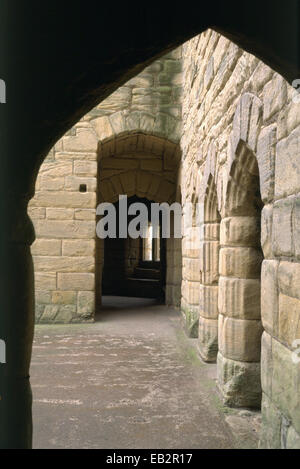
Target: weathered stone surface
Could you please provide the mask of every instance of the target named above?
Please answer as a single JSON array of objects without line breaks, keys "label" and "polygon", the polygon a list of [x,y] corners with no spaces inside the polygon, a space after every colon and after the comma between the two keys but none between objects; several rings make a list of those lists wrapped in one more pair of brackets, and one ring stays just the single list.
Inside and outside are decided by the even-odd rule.
[{"label": "weathered stone surface", "polygon": [[98,141],[95,133],[92,129],[86,128],[77,128],[75,136],[65,136],[63,139],[63,146],[65,151],[72,152],[78,152],[82,151],[87,152],[92,152],[97,150],[97,145]]},{"label": "weathered stone surface", "polygon": [[276,155],[275,193],[275,197],[278,199],[300,192],[300,164],[298,156],[300,151],[300,127],[291,133],[288,137],[277,144]]},{"label": "weathered stone surface", "polygon": [[77,220],[95,220],[96,214],[96,210],[94,209],[75,209],[74,214],[74,218]]},{"label": "weathered stone surface", "polygon": [[205,362],[214,363],[216,362],[218,351],[218,320],[212,320],[206,319],[200,316],[199,319],[198,349],[201,357]]},{"label": "weathered stone surface", "polygon": [[72,220],[74,217],[74,209],[60,208],[46,208],[46,215],[47,219],[52,220]]},{"label": "weathered stone surface", "polygon": [[56,207],[66,208],[64,207],[71,208],[71,207],[78,208],[95,208],[96,204],[96,193],[85,193],[66,191],[67,192],[61,191],[57,192],[55,191],[51,191],[43,192],[41,191],[36,194],[34,199],[32,201],[33,206],[45,207],[58,208]]},{"label": "weathered stone surface", "polygon": [[299,287],[300,283],[300,264],[291,262],[280,262],[278,273],[278,283],[280,291],[284,295],[300,299],[300,291]]},{"label": "weathered stone surface", "polygon": [[272,382],[272,400],[276,406],[282,413],[285,417],[291,421],[293,426],[298,433],[300,433],[300,396],[298,391],[300,383],[300,368],[299,363],[296,363],[294,359],[294,350],[293,352],[273,338],[272,343],[272,361],[273,365]]},{"label": "weathered stone surface", "polygon": [[184,275],[183,273],[183,278],[189,281],[198,282],[202,281],[201,280],[200,263],[199,259],[191,259],[185,258],[183,261],[183,269]]},{"label": "weathered stone surface", "polygon": [[274,206],[273,219],[273,238],[274,254],[277,256],[291,256],[293,252],[293,246],[292,223],[292,216],[294,200],[293,198],[289,198],[276,202]]},{"label": "weathered stone surface", "polygon": [[262,406],[262,427],[260,441],[260,449],[281,449],[281,424],[282,418],[280,413],[276,407],[272,403],[269,397],[263,393]]},{"label": "weathered stone surface", "polygon": [[286,344],[290,347],[292,347],[292,345],[296,340],[300,340],[300,299],[287,296],[280,294],[279,297],[279,328],[278,337],[280,341]]},{"label": "weathered stone surface", "polygon": [[218,306],[218,286],[208,286],[200,285],[199,302],[199,313],[201,317],[212,320],[213,319],[218,319],[218,313],[219,315]]},{"label": "weathered stone surface", "polygon": [[272,236],[273,226],[273,205],[267,205],[262,209],[261,224],[261,245],[265,259],[271,259],[274,257],[273,250]]},{"label": "weathered stone surface", "polygon": [[270,119],[275,113],[281,111],[286,101],[287,95],[287,87],[286,82],[280,75],[276,74],[271,81],[266,84],[264,88],[264,117],[263,115],[265,121]]},{"label": "weathered stone surface", "polygon": [[300,449],[300,434],[296,432],[294,428],[292,427],[290,427],[288,431],[286,445],[286,449],[292,450],[299,449]]},{"label": "weathered stone surface", "polygon": [[256,320],[240,320],[226,317],[221,314],[219,316],[219,349],[223,356],[233,360],[245,362],[260,362],[261,344],[261,338],[263,331],[261,322]]},{"label": "weathered stone surface", "polygon": [[202,283],[206,285],[212,285],[217,284],[219,276],[219,242],[203,242],[200,247],[200,269],[202,272]]},{"label": "weathered stone surface", "polygon": [[76,191],[80,191],[80,186],[85,184],[86,188],[86,192],[95,192],[97,187],[97,178],[87,177],[69,176],[64,179],[66,180],[65,181],[64,186],[65,190]]},{"label": "weathered stone surface", "polygon": [[262,284],[261,301],[261,310],[262,320],[263,326],[266,331],[273,336],[278,337],[278,316],[279,312],[278,299],[278,273],[279,261],[264,261],[262,267],[261,286]]},{"label": "weathered stone surface", "polygon": [[74,174],[78,176],[96,177],[98,169],[97,168],[97,162],[95,161],[74,161]]},{"label": "weathered stone surface", "polygon": [[38,238],[33,244],[31,248],[31,251],[34,256],[46,256],[50,255],[55,256],[60,256],[61,254],[61,249],[62,241],[58,239],[48,239]]},{"label": "weathered stone surface", "polygon": [[272,380],[273,372],[272,349],[272,337],[268,332],[264,332],[262,336],[261,360],[261,382],[263,393],[271,399],[272,393]]},{"label": "weathered stone surface", "polygon": [[28,212],[29,216],[33,219],[32,220],[40,219],[44,219],[46,216],[46,209],[43,207],[31,207],[29,204]]},{"label": "weathered stone surface", "polygon": [[235,248],[222,248],[220,251],[220,275],[226,277],[230,277],[255,279],[260,277],[261,267],[262,259],[263,261],[262,253],[258,250],[254,248],[243,248],[237,247]]},{"label": "weathered stone surface", "polygon": [[272,202],[274,198],[275,174],[275,164],[276,142],[276,125],[272,125],[263,129],[259,137],[257,148],[257,159],[259,167],[260,187],[261,197],[264,203]]},{"label": "weathered stone surface", "polygon": [[220,277],[219,282],[219,298],[218,307],[220,314],[237,319],[246,319],[251,320],[255,319],[260,320],[261,316],[260,305],[260,296],[261,284],[259,279],[255,280],[247,279],[240,279]]},{"label": "weathered stone surface", "polygon": [[217,360],[218,370],[218,384],[223,398],[224,404],[230,407],[239,407],[260,408],[261,404],[260,363],[248,363],[235,361],[225,358],[219,351]]},{"label": "weathered stone surface", "polygon": [[57,284],[56,279],[57,275],[56,272],[36,272],[35,275],[35,286],[37,290],[47,290],[49,291],[56,290]]},{"label": "weathered stone surface", "polygon": [[67,238],[92,239],[95,237],[96,227],[96,222],[94,221],[66,220],[68,221],[60,220],[38,220],[35,226],[37,236],[44,238],[46,237],[53,238]]},{"label": "weathered stone surface", "polygon": [[35,298],[38,304],[44,305],[47,304],[51,303],[51,292],[49,291],[40,290],[36,290],[35,294]]},{"label": "weathered stone surface", "polygon": [[40,320],[41,323],[49,323],[53,322],[58,323],[69,323],[72,319],[74,315],[76,312],[76,306],[72,305],[49,305],[45,307],[44,312]]},{"label": "weathered stone surface", "polygon": [[94,288],[94,283],[95,279],[94,274],[90,273],[57,273],[57,286],[59,290],[74,291],[92,291]]},{"label": "weathered stone surface", "polygon": [[181,305],[181,309],[183,317],[183,323],[187,336],[191,338],[198,338],[199,328],[199,314],[197,310],[197,308],[190,307],[182,301]]},{"label": "weathered stone surface", "polygon": [[222,220],[221,224],[220,235],[220,241],[221,245],[226,246],[235,246],[258,247],[260,244],[260,219],[256,217],[230,217]]},{"label": "weathered stone surface", "polygon": [[63,240],[62,243],[62,255],[65,256],[80,256],[93,256],[95,253],[95,241],[93,240],[85,240],[81,239],[77,240],[73,240],[69,239],[70,240]]},{"label": "weathered stone surface", "polygon": [[55,304],[61,305],[70,304],[76,304],[77,294],[77,292],[71,291],[53,291],[52,294],[52,303]]},{"label": "weathered stone surface", "polygon": [[44,271],[44,272],[57,270],[57,272],[93,272],[94,270],[95,261],[93,257],[80,257],[50,256],[35,256],[34,263],[36,271],[40,272]]},{"label": "weathered stone surface", "polygon": [[78,293],[78,306],[77,311],[79,315],[94,313],[95,311],[95,296],[94,292],[90,291],[82,291]]}]

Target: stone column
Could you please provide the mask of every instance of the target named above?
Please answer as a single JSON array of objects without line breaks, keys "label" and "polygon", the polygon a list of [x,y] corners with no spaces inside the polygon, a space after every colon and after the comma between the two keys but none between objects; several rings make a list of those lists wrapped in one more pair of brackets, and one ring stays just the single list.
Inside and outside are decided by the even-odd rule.
[{"label": "stone column", "polygon": [[202,284],[200,285],[199,306],[199,337],[198,344],[199,352],[203,360],[207,362],[216,362],[218,351],[218,291],[219,265],[219,234],[220,224],[214,222],[204,224],[204,241],[202,244],[200,252],[200,269],[202,272]]},{"label": "stone column", "polygon": [[33,338],[34,322],[34,286],[33,265],[30,250],[30,246],[34,239],[34,230],[30,219],[27,214],[27,208],[28,198],[15,195],[6,198],[11,202],[5,206],[2,212],[3,222],[1,234],[1,283],[0,338],[5,341],[6,353],[6,363],[0,364],[0,448],[30,448],[32,443],[32,422],[31,409],[32,399],[29,378],[29,371]]},{"label": "stone column", "polygon": [[226,405],[237,407],[260,407],[261,399],[260,364],[262,330],[260,304],[260,281],[262,257],[260,246],[260,219],[256,217],[239,217],[227,218],[222,220],[220,237],[221,247],[220,255],[219,306],[219,336],[218,377],[219,385]]}]

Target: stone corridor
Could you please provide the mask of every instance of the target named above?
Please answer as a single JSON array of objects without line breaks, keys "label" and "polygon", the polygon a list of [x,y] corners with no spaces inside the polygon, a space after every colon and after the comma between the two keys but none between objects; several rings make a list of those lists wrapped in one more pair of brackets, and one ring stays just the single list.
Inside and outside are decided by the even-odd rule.
[{"label": "stone corridor", "polygon": [[33,393],[34,448],[100,448],[117,449],[134,448],[183,449],[206,448],[213,449],[256,448],[258,443],[260,420],[260,413],[230,409],[223,407],[216,391],[216,364],[205,365],[199,360],[196,346],[197,340],[188,339],[182,329],[180,314],[174,309],[158,305],[152,300],[115,297],[104,297],[101,316],[94,324],[50,325],[36,325],[31,373]]}]

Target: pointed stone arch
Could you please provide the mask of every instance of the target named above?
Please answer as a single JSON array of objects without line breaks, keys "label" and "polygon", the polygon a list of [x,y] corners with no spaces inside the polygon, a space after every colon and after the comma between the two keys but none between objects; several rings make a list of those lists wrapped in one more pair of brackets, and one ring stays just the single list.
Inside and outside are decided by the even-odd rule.
[{"label": "pointed stone arch", "polygon": [[[232,161],[226,195],[220,233],[220,270],[218,307],[219,311],[219,343],[218,366],[218,381],[224,400],[227,405],[239,407],[260,407],[261,401],[261,392],[260,371],[262,326],[261,321],[260,301],[261,281],[261,266],[263,258],[260,242],[261,211],[263,207],[260,190],[260,175],[258,161],[253,149],[257,147],[252,138],[252,148],[249,145],[249,132],[244,134],[245,139],[240,139],[236,146],[235,157]],[[249,106],[250,100],[245,101]]]},{"label": "pointed stone arch", "polygon": [[199,314],[199,335],[198,344],[199,352],[203,360],[207,362],[216,362],[218,351],[218,292],[219,270],[219,251],[220,225],[221,219],[218,206],[218,197],[217,190],[213,175],[210,173],[207,179],[206,191],[203,200],[203,226],[200,255],[201,284],[200,289]]}]

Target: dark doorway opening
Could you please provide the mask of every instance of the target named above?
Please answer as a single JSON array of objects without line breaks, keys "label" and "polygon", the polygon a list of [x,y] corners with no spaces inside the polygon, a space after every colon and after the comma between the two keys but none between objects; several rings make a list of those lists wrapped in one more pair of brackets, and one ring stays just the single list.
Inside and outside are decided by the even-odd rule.
[{"label": "dark doorway opening", "polygon": [[[158,235],[155,235],[153,227],[151,223],[151,200],[135,197],[128,198],[128,207],[134,203],[138,202],[143,204],[147,207],[148,213],[148,226],[145,238],[140,237],[136,239],[127,236],[126,239],[119,237],[119,202],[115,203],[117,219],[117,238],[106,238],[104,242],[104,260],[102,280],[102,295],[147,298],[152,298],[164,303],[165,299],[166,271],[166,250],[165,241],[161,236],[160,229]],[[136,217],[128,215],[128,225]]]}]

